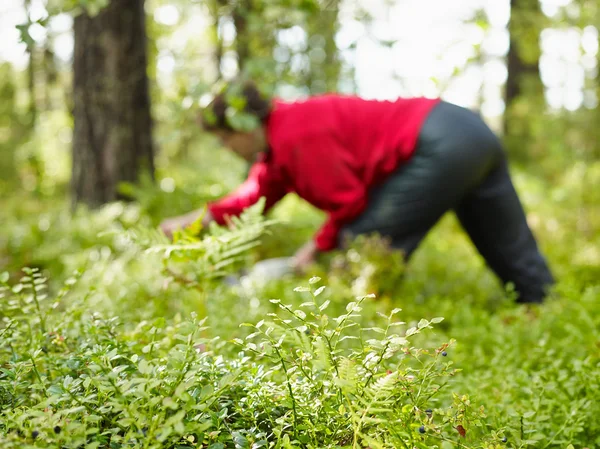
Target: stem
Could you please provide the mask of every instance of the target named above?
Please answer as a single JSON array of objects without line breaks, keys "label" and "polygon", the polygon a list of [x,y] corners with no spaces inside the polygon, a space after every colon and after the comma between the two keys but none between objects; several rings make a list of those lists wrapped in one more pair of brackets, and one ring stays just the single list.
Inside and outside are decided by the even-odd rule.
[{"label": "stem", "polygon": [[559,434],[563,432],[563,431],[570,422],[570,420],[565,420],[565,421],[562,426],[552,437],[548,443],[541,449],[545,449],[549,447],[554,441]]},{"label": "stem", "polygon": [[45,383],[41,377],[41,376],[38,369],[37,368],[35,361],[31,355],[30,354],[30,359],[32,363],[34,374],[35,372],[36,376],[40,382],[44,391],[44,393],[47,399],[49,397]]},{"label": "stem", "polygon": [[176,390],[183,380],[185,376],[189,371],[190,367],[190,361],[188,360],[190,355],[190,350],[192,346],[193,338],[194,334],[190,334],[192,335],[188,335],[188,344],[186,349],[184,370],[182,368],[181,372],[172,388],[169,397],[174,395]]},{"label": "stem", "polygon": [[14,321],[10,321],[6,327],[0,333],[0,338],[3,338],[4,336],[13,325],[14,323]]},{"label": "stem", "polygon": [[520,439],[523,440],[524,438],[524,419],[522,415],[520,417]]},{"label": "stem", "polygon": [[284,359],[280,352],[278,347],[274,346],[274,348],[279,357],[281,364],[286,376],[286,381],[292,403],[293,412],[294,418],[294,435],[297,439],[298,416],[297,415],[296,402],[292,387],[291,382],[286,366]]},{"label": "stem", "polygon": [[43,334],[45,335],[46,333],[45,319],[41,310],[37,294],[36,285],[34,282],[35,279],[32,273],[32,285],[31,283],[32,291],[32,296],[35,303],[39,318],[40,318],[40,325],[42,333]]},{"label": "stem", "polygon": [[[379,357],[379,360],[378,365],[383,360],[383,356],[389,347],[390,341],[389,343],[389,339],[386,343],[386,344],[379,354],[378,359]],[[364,387],[366,388],[374,377],[375,373],[371,370],[367,368],[367,371],[372,374],[371,375],[367,380]]]},{"label": "stem", "polygon": [[80,400],[80,398],[73,394],[71,390],[67,388],[66,390],[72,400],[76,402],[80,405],[86,408],[86,409],[90,414],[94,414],[102,416],[106,420],[112,423],[118,427],[124,432],[128,432],[125,428],[116,422],[107,415],[97,409],[93,408],[88,404]]}]

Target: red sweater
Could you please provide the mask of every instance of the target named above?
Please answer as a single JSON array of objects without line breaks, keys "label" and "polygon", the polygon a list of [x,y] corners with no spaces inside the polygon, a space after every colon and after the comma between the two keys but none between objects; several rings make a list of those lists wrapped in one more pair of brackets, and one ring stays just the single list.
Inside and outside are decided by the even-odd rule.
[{"label": "red sweater", "polygon": [[378,101],[334,95],[324,95],[293,103],[276,102],[267,124],[267,135],[270,151],[252,166],[248,178],[237,190],[220,200],[209,205],[209,209],[217,223],[224,224],[226,216],[236,216],[265,196],[267,210],[288,193],[294,192],[314,206],[328,213],[328,218],[315,237],[316,247],[323,252],[337,247],[339,230],[359,215],[365,208],[369,188],[381,182],[399,166],[410,158],[415,149],[419,132],[427,116],[439,100],[422,98],[400,99],[393,101]]}]

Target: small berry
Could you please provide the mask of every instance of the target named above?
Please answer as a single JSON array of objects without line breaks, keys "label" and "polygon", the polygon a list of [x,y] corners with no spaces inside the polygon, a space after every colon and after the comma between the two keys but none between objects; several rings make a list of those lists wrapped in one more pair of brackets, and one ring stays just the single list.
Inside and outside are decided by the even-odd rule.
[{"label": "small berry", "polygon": [[444,351],[440,354],[445,357],[447,356],[447,352],[445,351]]},{"label": "small berry", "polygon": [[35,439],[39,436],[39,432],[36,430],[34,430],[31,435],[33,439]]},{"label": "small berry", "polygon": [[505,443],[508,441],[507,437],[503,437],[502,442]]},{"label": "small berry", "polygon": [[60,434],[61,430],[60,426],[56,425],[58,426],[55,426],[53,430],[54,430],[55,434]]},{"label": "small berry", "polygon": [[432,409],[428,409],[425,411],[428,415],[432,414],[433,410],[432,412]]},{"label": "small berry", "polygon": [[424,426],[422,426],[418,429],[421,434],[425,434],[426,432],[426,430]]}]

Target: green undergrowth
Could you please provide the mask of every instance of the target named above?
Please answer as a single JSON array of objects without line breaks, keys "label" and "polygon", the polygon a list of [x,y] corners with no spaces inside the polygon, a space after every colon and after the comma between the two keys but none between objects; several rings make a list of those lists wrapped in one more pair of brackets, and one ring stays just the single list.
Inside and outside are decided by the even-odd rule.
[{"label": "green undergrowth", "polygon": [[551,185],[516,170],[515,179],[541,247],[559,281],[544,306],[517,306],[510,290],[503,290],[451,215],[446,216],[428,235],[408,266],[377,237],[359,238],[349,249],[324,257],[310,273],[267,282],[245,277],[233,287],[224,280],[259,259],[289,255],[311,235],[323,216],[290,195],[264,221],[259,204],[228,229],[195,229],[171,242],[155,230],[161,208],[178,213],[217,194],[217,182],[184,192],[158,186],[129,191],[139,197],[136,203],[110,205],[93,213],[81,209],[72,217],[65,205],[13,196],[0,211],[5,227],[0,242],[2,294],[0,310],[0,447],[113,448],[391,447],[490,448],[590,448],[599,446],[600,322],[596,309],[600,295],[600,228],[597,192],[577,180],[600,181],[598,165],[570,167]]}]

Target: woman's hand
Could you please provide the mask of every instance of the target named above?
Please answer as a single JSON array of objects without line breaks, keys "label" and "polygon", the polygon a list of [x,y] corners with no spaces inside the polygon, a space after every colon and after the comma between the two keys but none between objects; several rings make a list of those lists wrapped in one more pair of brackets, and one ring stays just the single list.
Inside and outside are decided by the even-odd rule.
[{"label": "woman's hand", "polygon": [[186,228],[196,221],[203,213],[202,226],[207,227],[213,220],[212,214],[207,210],[205,214],[203,210],[197,210],[184,215],[167,219],[160,224],[160,228],[167,237],[172,238],[174,232]]},{"label": "woman's hand", "polygon": [[311,240],[296,252],[293,262],[293,267],[296,271],[301,273],[306,271],[312,264],[314,264],[319,251],[316,247],[315,243]]}]

